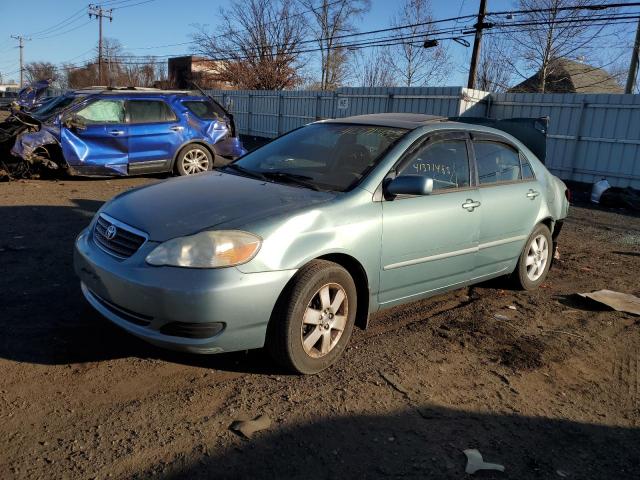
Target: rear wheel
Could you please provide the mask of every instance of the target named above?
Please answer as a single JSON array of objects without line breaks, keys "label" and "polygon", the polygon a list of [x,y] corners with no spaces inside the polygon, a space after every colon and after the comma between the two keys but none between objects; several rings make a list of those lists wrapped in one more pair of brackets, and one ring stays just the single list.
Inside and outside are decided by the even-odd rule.
[{"label": "rear wheel", "polygon": [[545,280],[550,268],[553,246],[551,233],[546,225],[541,224],[537,226],[528,239],[519,259],[517,267],[514,276],[517,283],[520,287],[526,290],[532,290],[536,288]]},{"label": "rear wheel", "polygon": [[211,170],[213,167],[213,157],[207,149],[201,145],[194,144],[185,146],[179,153],[176,162],[176,169],[179,175],[183,176],[188,175],[192,175],[205,172]]},{"label": "rear wheel", "polygon": [[332,262],[321,260],[316,260],[303,267],[298,273],[280,299],[270,323],[267,335],[267,348],[274,359],[284,367],[299,373],[310,374],[318,373],[333,364],[343,352],[351,336],[356,314],[357,298],[355,283],[348,272],[342,267]]}]

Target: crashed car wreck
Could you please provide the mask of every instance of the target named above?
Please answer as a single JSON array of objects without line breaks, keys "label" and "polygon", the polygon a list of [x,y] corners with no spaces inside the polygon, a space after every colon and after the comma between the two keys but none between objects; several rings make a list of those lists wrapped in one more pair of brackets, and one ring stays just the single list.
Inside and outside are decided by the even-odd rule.
[{"label": "crashed car wreck", "polygon": [[210,170],[215,166],[221,166],[246,153],[236,133],[233,116],[211,98],[186,91],[166,91],[155,89],[121,88],[91,88],[67,93],[31,111],[17,111],[0,126],[0,143],[11,144],[10,153],[17,159],[30,167],[37,165],[50,169],[62,169],[71,175],[94,176],[122,176],[151,173],[172,172],[181,175],[190,175]]}]

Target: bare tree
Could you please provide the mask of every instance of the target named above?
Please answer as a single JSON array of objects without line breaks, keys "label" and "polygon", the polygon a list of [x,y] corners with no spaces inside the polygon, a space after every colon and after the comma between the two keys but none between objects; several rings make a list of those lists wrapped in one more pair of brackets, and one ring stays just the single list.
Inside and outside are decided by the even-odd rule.
[{"label": "bare tree", "polygon": [[394,86],[393,77],[389,68],[389,56],[388,49],[384,48],[374,48],[370,49],[357,51],[353,57],[353,64],[352,81],[356,86],[371,87],[387,87]]},{"label": "bare tree", "polygon": [[[529,77],[525,72],[537,71],[537,88],[542,94],[553,87],[549,83],[560,71],[560,64],[557,60],[565,58],[570,59],[580,58],[584,61],[590,57],[598,45],[595,40],[606,27],[602,25],[591,27],[590,22],[593,12],[576,9],[566,10],[565,7],[584,7],[603,2],[592,0],[519,0],[520,9],[527,12],[518,17],[517,22],[526,24],[510,35],[514,50],[510,62],[515,72],[524,78]],[[512,59],[522,59],[521,63]]]},{"label": "bare tree", "polygon": [[399,45],[390,46],[390,67],[393,74],[397,79],[397,83],[407,87],[441,83],[445,79],[450,65],[448,59],[446,49],[440,44],[430,48],[424,48],[423,44],[434,30],[434,25],[424,25],[420,26],[414,24],[431,22],[433,19],[430,0],[405,0],[399,10],[392,18],[392,26],[397,27],[405,25],[414,25],[401,31],[403,36],[415,37],[406,41]]},{"label": "bare tree", "polygon": [[370,0],[299,0],[312,18],[311,26],[320,54],[320,65],[321,75],[319,86],[322,90],[331,90],[337,88],[346,80],[350,73],[347,63],[350,55],[349,50],[340,46],[340,36],[357,31],[355,23],[368,9],[370,5]]},{"label": "bare tree", "polygon": [[211,72],[214,77],[237,88],[252,89],[273,89],[277,90],[295,87],[301,80],[298,74],[300,63],[299,45],[304,35],[304,22],[296,8],[293,0],[233,0],[228,8],[221,8],[222,27],[211,33],[203,26],[198,27],[193,37],[197,46],[197,52],[217,61],[211,63]]},{"label": "bare tree", "polygon": [[[107,84],[111,86],[127,86],[152,87],[159,81],[165,78],[164,67],[159,65],[153,58],[137,57],[132,57],[128,55],[119,40],[111,38],[103,38],[103,69],[106,73]],[[97,61],[92,60],[81,67],[76,67],[72,65],[65,65],[62,69],[66,74],[66,87],[71,88],[82,88],[99,84]]]},{"label": "bare tree", "polygon": [[53,85],[57,84],[60,78],[60,74],[57,67],[52,62],[30,62],[25,65],[25,75],[27,83],[33,83],[42,80],[51,80]]},{"label": "bare tree", "polygon": [[513,70],[507,57],[508,53],[508,45],[502,37],[493,36],[486,36],[483,42],[476,79],[476,85],[478,89],[490,92],[501,92],[506,90],[509,86]]}]

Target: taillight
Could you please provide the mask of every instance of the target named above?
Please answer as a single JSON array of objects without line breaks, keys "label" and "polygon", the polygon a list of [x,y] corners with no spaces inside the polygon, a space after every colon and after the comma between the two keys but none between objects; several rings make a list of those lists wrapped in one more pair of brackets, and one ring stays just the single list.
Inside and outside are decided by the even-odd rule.
[{"label": "taillight", "polygon": [[571,191],[569,189],[565,189],[565,196],[568,202],[571,203]]}]

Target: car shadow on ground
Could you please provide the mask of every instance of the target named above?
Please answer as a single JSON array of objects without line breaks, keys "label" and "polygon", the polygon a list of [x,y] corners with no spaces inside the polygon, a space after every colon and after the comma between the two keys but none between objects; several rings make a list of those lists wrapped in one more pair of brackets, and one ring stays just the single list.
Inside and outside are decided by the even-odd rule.
[{"label": "car shadow on ground", "polygon": [[78,233],[89,224],[92,217],[103,203],[99,201],[76,199],[71,206],[22,206],[0,207],[0,223],[3,227],[0,237],[0,261],[3,273],[0,277],[0,295],[2,299],[0,357],[15,361],[49,365],[99,361],[128,357],[153,358],[200,367],[232,371],[276,373],[280,371],[261,351],[243,352],[208,356],[184,354],[156,348],[122,331],[92,309],[83,298],[73,267],[73,244]]},{"label": "car shadow on ground", "polygon": [[[228,442],[225,449],[217,449],[212,445],[204,446],[204,450],[169,466],[161,465],[140,475],[159,475],[169,479],[276,478],[298,479],[364,478],[458,479],[471,477],[465,474],[466,458],[462,450],[477,448],[486,462],[498,463],[505,467],[504,473],[486,470],[477,472],[472,478],[493,479],[544,479],[563,478],[590,479],[635,478],[640,449],[640,428],[599,425],[540,417],[528,417],[512,413],[486,413],[470,412],[423,404],[410,409],[398,411],[390,415],[334,415],[335,411],[317,412],[316,419],[309,419],[299,426],[280,428],[277,423],[247,440]],[[372,405],[376,399],[362,399]]]}]

